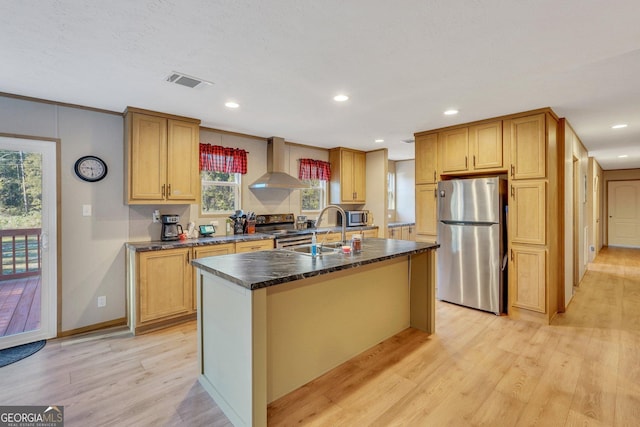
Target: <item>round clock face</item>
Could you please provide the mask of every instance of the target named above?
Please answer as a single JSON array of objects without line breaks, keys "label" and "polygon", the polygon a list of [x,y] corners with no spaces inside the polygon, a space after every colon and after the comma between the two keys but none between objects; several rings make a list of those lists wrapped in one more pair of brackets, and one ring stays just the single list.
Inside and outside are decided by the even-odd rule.
[{"label": "round clock face", "polygon": [[90,182],[95,182],[104,178],[107,173],[107,166],[103,160],[94,156],[85,156],[78,159],[75,164],[74,169],[77,176],[83,180]]}]

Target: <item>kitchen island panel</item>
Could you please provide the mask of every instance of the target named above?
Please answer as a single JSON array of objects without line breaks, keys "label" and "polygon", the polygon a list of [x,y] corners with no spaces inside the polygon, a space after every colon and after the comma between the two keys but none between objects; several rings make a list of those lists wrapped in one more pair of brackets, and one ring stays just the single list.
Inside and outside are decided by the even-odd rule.
[{"label": "kitchen island panel", "polygon": [[341,271],[325,276],[320,276],[267,288],[267,399],[268,403],[294,390],[367,349],[409,327],[410,308],[409,295],[408,258],[404,257],[364,266],[355,270]]},{"label": "kitchen island panel", "polygon": [[199,382],[213,398],[234,425],[266,425],[267,388],[266,383],[266,351],[267,347],[266,318],[266,289],[251,291],[229,282],[222,278],[202,273],[198,282],[198,328],[200,360],[201,361]]}]

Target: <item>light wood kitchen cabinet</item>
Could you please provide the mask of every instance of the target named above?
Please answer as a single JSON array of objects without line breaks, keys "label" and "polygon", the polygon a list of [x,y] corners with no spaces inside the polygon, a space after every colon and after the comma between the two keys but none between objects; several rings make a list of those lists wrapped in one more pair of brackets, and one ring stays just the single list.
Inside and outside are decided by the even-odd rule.
[{"label": "light wood kitchen cabinet", "polygon": [[364,204],[366,200],[365,192],[366,184],[366,153],[341,147],[330,150],[329,157],[331,165],[330,198],[331,203],[336,204]]},{"label": "light wood kitchen cabinet", "polygon": [[407,226],[402,226],[401,229],[401,239],[404,240],[414,241],[415,239],[415,227],[411,225]]},{"label": "light wood kitchen cabinet", "polygon": [[363,230],[361,233],[364,239],[365,238],[377,238],[378,236],[378,228],[376,227],[375,229]]},{"label": "light wood kitchen cabinet", "polygon": [[129,204],[180,204],[197,203],[200,192],[199,165],[199,120],[153,112],[129,107],[125,114],[125,173],[127,174],[125,182],[125,202]]},{"label": "light wood kitchen cabinet", "polygon": [[191,248],[171,249],[136,253],[136,304],[135,329],[136,333],[153,329],[183,320],[188,316],[193,319],[193,291],[192,268],[190,264]]},{"label": "light wood kitchen cabinet", "polygon": [[546,244],[546,182],[539,180],[527,180],[523,181],[513,181],[510,185],[509,212],[509,237],[511,242],[544,245]]},{"label": "light wood kitchen cabinet", "polygon": [[548,324],[556,313],[564,307],[558,294],[563,294],[561,265],[563,238],[559,198],[560,181],[559,176],[558,120],[549,112],[504,119],[504,137],[510,148],[508,233],[509,245],[509,315],[514,318],[523,318]]},{"label": "light wood kitchen cabinet", "polygon": [[438,179],[438,133],[433,133],[431,134],[416,136],[415,141],[415,183],[419,184],[436,183]]},{"label": "light wood kitchen cabinet", "polygon": [[476,125],[469,127],[469,141],[471,156],[471,170],[476,171],[485,171],[502,170],[506,169],[504,161],[505,151],[503,141],[503,133],[502,120],[498,121]]},{"label": "light wood kitchen cabinet", "polygon": [[464,127],[440,132],[438,136],[438,152],[440,155],[440,168],[444,174],[455,172],[466,172],[469,168],[469,135],[468,128]]},{"label": "light wood kitchen cabinet", "polygon": [[391,239],[398,239],[398,240],[402,238],[401,227],[388,227],[388,238]]},{"label": "light wood kitchen cabinet", "polygon": [[510,143],[510,155],[511,161],[510,172],[510,178],[515,180],[541,178],[546,178],[546,173],[547,155],[546,151],[547,139],[545,121],[545,114],[538,114],[532,116],[516,118],[506,121],[504,126],[508,128]]},{"label": "light wood kitchen cabinet", "polygon": [[512,245],[510,257],[512,258],[511,267],[509,271],[509,285],[510,283],[509,293],[512,297],[512,305],[516,307],[541,313],[546,313],[546,281],[547,276],[546,265],[546,249],[540,247],[532,246]]},{"label": "light wood kitchen cabinet", "polygon": [[[235,243],[227,243],[225,244],[199,246],[193,247],[193,259],[231,254],[235,253]],[[192,310],[195,312],[197,309],[197,298],[196,294],[197,286],[197,278],[195,274],[193,276],[193,291]]]},{"label": "light wood kitchen cabinet", "polygon": [[257,240],[253,241],[237,242],[235,245],[235,253],[241,253],[257,251],[268,250],[274,248],[274,241],[269,239],[270,240]]},{"label": "light wood kitchen cabinet", "polygon": [[436,192],[437,184],[422,184],[416,186],[415,204],[416,206],[416,222],[415,227],[416,241],[427,242],[435,242],[437,239],[437,196]]},{"label": "light wood kitchen cabinet", "polygon": [[440,156],[440,166],[442,173],[451,175],[473,173],[504,172],[506,168],[504,161],[507,153],[503,141],[503,135],[502,120],[478,124],[467,127],[457,128],[440,132],[438,136],[438,152]]}]

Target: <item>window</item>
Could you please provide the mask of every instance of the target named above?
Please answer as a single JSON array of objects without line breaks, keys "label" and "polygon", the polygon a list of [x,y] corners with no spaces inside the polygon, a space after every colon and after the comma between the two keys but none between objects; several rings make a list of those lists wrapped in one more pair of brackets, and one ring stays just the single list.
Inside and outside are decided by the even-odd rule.
[{"label": "window", "polygon": [[201,171],[201,215],[223,214],[232,213],[240,208],[240,192],[241,174],[237,173],[231,173],[207,171]]},{"label": "window", "polygon": [[312,186],[311,188],[303,189],[301,191],[301,209],[303,212],[308,211],[319,211],[325,207],[326,193],[326,181],[315,179],[307,179],[302,181]]}]

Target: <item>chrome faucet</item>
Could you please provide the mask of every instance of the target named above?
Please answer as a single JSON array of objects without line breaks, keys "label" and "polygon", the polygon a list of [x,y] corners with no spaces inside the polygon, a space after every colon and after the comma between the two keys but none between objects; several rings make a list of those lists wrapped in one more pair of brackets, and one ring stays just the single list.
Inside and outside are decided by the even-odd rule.
[{"label": "chrome faucet", "polygon": [[316,220],[315,226],[318,228],[323,214],[330,208],[334,208],[340,213],[342,217],[342,221],[341,236],[343,245],[346,241],[346,215],[344,209],[337,205],[328,205],[322,209],[319,214]]}]

